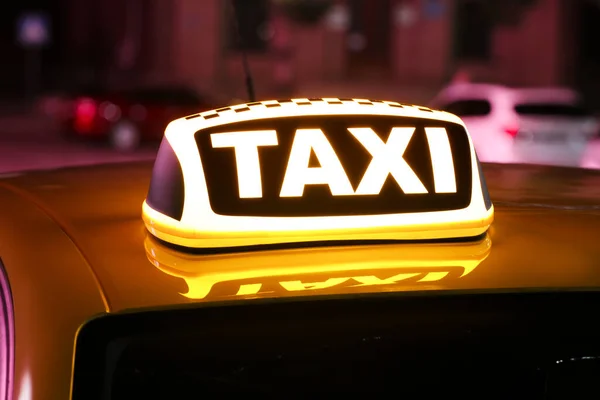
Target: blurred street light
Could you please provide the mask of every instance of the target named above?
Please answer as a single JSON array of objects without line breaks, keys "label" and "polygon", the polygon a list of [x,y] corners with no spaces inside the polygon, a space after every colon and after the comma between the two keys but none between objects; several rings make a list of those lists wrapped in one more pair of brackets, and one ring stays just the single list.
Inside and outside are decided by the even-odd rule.
[{"label": "blurred street light", "polygon": [[40,85],[42,69],[41,49],[49,44],[51,38],[49,18],[45,14],[37,12],[26,12],[17,20],[17,41],[26,52],[26,59],[25,74],[27,95],[32,98],[38,93]]}]

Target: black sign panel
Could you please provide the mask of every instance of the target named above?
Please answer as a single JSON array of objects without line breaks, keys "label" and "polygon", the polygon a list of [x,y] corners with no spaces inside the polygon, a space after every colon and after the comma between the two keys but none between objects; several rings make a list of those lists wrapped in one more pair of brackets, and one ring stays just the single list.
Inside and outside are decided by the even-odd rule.
[{"label": "black sign panel", "polygon": [[[423,212],[461,209],[470,205],[472,181],[470,146],[465,128],[457,124],[436,120],[388,116],[316,116],[288,117],[246,121],[204,129],[195,134],[204,170],[211,207],[216,214],[236,216],[293,217],[360,215],[370,215]],[[307,184],[301,197],[281,197],[281,190],[296,131],[300,129],[321,129],[337,155],[354,190],[356,190],[373,158],[369,152],[347,129],[359,127],[372,129],[386,143],[393,128],[416,128],[403,155],[398,153],[398,160],[404,159],[429,193],[405,194],[391,174],[387,178],[379,194],[333,196],[328,184]],[[210,134],[259,130],[276,130],[278,145],[258,147],[262,187],[262,198],[240,198],[235,148],[231,147],[223,148],[213,148]],[[445,128],[451,150],[456,181],[456,193],[436,193],[430,147],[426,138],[425,128]],[[319,162],[314,153],[310,157],[309,167],[320,167]]]}]

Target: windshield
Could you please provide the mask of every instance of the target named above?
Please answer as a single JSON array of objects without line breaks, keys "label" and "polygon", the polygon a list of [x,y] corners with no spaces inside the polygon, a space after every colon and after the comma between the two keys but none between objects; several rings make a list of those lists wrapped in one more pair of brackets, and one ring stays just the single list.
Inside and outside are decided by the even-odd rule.
[{"label": "windshield", "polygon": [[581,105],[574,104],[558,103],[546,102],[548,103],[538,102],[534,102],[530,103],[523,103],[515,105],[515,110],[518,114],[523,116],[556,117],[577,118],[586,117],[590,117],[591,113],[588,109]]},{"label": "windshield", "polygon": [[[322,393],[362,393],[369,398],[389,398],[391,393],[401,398],[585,399],[598,397],[600,390],[595,382],[600,370],[600,358],[591,356],[598,352],[598,327],[584,315],[598,304],[598,297],[573,295],[557,298],[550,295],[526,298],[516,295],[488,296],[475,303],[471,298],[438,297],[408,298],[389,296],[364,301],[359,298],[331,301],[262,304],[251,306],[205,308],[100,318],[84,326],[78,338],[73,399],[183,398],[199,393],[256,395],[265,398],[320,398]],[[576,354],[583,347],[590,356],[565,358],[564,354]]]}]

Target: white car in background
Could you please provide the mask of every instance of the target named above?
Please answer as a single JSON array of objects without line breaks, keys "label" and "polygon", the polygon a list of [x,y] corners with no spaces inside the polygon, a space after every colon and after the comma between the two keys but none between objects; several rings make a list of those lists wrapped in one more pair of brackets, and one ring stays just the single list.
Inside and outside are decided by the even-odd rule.
[{"label": "white car in background", "polygon": [[431,107],[458,115],[464,121],[471,136],[479,158],[482,162],[515,163],[531,163],[570,166],[580,166],[588,143],[597,135],[599,127],[598,120],[582,106],[580,97],[575,91],[565,88],[529,88],[519,89],[491,84],[469,83],[457,83],[444,88],[432,102]]}]

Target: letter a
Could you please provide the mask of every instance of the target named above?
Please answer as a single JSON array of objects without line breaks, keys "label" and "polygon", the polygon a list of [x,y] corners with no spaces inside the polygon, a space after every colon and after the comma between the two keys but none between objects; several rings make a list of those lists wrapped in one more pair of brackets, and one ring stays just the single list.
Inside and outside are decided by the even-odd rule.
[{"label": "letter a", "polygon": [[[299,197],[303,195],[305,185],[327,184],[331,192],[333,196],[352,195],[354,191],[345,171],[334,150],[328,140],[320,129],[298,129],[296,133],[293,143],[281,190],[280,197]],[[315,153],[321,167],[309,167],[311,151]]]}]

